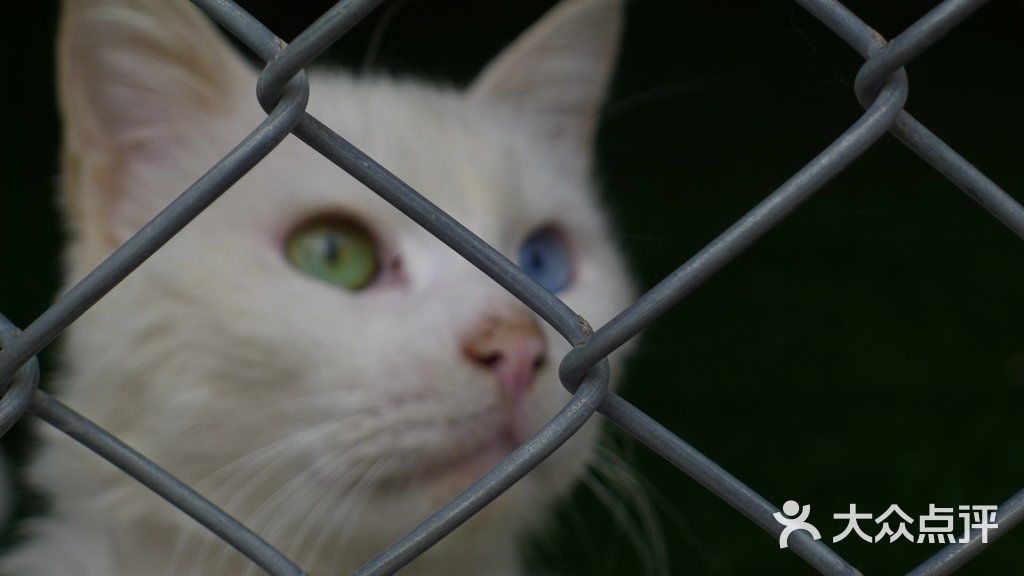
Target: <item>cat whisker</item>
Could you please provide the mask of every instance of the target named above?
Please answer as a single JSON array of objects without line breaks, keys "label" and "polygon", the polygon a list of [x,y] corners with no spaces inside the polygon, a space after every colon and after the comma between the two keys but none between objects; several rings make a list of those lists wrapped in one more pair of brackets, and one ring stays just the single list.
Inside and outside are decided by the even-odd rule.
[{"label": "cat whisker", "polygon": [[[637,492],[641,493],[649,508],[661,517],[667,518],[672,526],[690,542],[693,550],[699,555],[710,573],[724,573],[727,569],[723,561],[702,539],[699,532],[683,516],[678,510],[670,497],[654,483],[634,469],[619,456],[612,451],[602,446],[598,446],[598,451],[605,451],[622,466],[617,472],[623,482],[635,484]],[[663,547],[667,539],[663,537],[656,542]]]},{"label": "cat whisker", "polygon": [[374,29],[366,50],[361,69],[363,74],[367,74],[373,71],[385,34],[390,25],[397,15],[408,4],[407,0],[390,3],[380,16]]},{"label": "cat whisker", "polygon": [[334,532],[334,524],[341,522],[336,537],[337,544],[331,556],[329,565],[334,566],[342,561],[346,545],[351,535],[352,529],[356,527],[358,519],[365,507],[370,492],[380,483],[380,479],[384,477],[394,469],[400,457],[396,455],[392,455],[382,462],[382,465],[367,474],[366,481],[357,486],[352,509],[347,511],[344,507],[337,508],[326,526],[311,548],[309,554],[310,558],[318,558],[324,546],[327,542],[327,537]]},{"label": "cat whisker", "polygon": [[[310,518],[309,509],[315,510],[324,504],[324,499],[333,494],[320,490],[317,484],[310,485],[314,477],[313,468],[306,468],[287,482],[269,498],[261,504],[246,523],[257,531],[265,539],[283,549],[278,539],[281,529],[286,528],[298,518]],[[326,478],[330,478],[349,463],[342,457],[348,450],[343,446],[328,456],[333,460]],[[362,467],[357,465],[350,467],[337,477],[338,483],[359,475],[362,471]],[[319,495],[317,502],[296,508],[294,500],[301,497],[311,498],[315,495]],[[255,564],[248,563],[242,575],[250,575],[256,568]],[[218,568],[231,557],[222,554],[215,574],[224,573]],[[274,521],[261,529],[259,529],[270,520]],[[291,556],[291,550],[284,550]],[[233,552],[225,549],[224,552]]]},{"label": "cat whisker", "polygon": [[[364,405],[360,409],[326,422],[319,423],[253,449],[205,476],[196,485],[227,510],[235,515],[249,508],[245,505],[283,469],[294,464],[295,457],[309,452],[295,449],[314,438],[333,435],[333,430],[344,430],[345,443],[326,455],[317,458],[329,468],[311,466],[288,479],[244,518],[246,524],[259,530],[263,537],[276,544],[283,531],[299,517],[303,523],[291,538],[286,551],[290,554],[305,546],[310,532],[324,519],[329,510],[334,510],[313,545],[320,553],[331,533],[348,524],[346,509],[396,467],[402,456],[397,454],[387,459],[385,467],[375,455],[379,447],[367,440],[393,429],[405,429],[419,421],[433,422],[436,417],[430,410],[416,410],[414,414],[402,413],[385,420],[367,417]],[[198,533],[199,539],[193,543],[198,531],[182,530],[166,575],[171,576],[186,552],[198,545],[190,574],[221,574],[230,562],[239,558],[233,551],[222,546],[206,532]],[[292,405],[342,395],[345,391],[333,391],[297,399]],[[319,495],[320,500],[312,506],[301,500]],[[452,391],[454,396],[475,396],[468,392]],[[314,511],[296,516],[295,510]],[[218,556],[207,563],[216,548]],[[346,485],[354,486],[346,492]]]},{"label": "cat whisker", "polygon": [[304,412],[310,408],[323,408],[327,400],[339,399],[339,404],[330,406],[331,411],[343,410],[348,413],[360,414],[375,410],[379,411],[390,408],[397,404],[407,403],[413,401],[432,401],[440,403],[447,403],[465,398],[473,399],[479,396],[478,392],[460,387],[446,390],[433,396],[426,397],[421,393],[400,394],[400,391],[392,395],[383,395],[370,391],[346,388],[321,392],[290,399],[252,412],[250,416],[262,419],[283,412]]},{"label": "cat whisker", "polygon": [[[372,421],[372,425],[356,434],[348,429],[345,437],[346,443],[319,459],[328,463],[329,469],[326,473],[314,466],[308,467],[281,486],[254,511],[245,519],[251,527],[263,526],[270,518],[276,518],[280,521],[286,518],[287,514],[273,514],[283,505],[289,505],[296,499],[306,494],[310,477],[317,475],[321,476],[320,482],[331,479],[333,471],[354,462],[359,463],[365,461],[352,457],[372,455],[378,452],[378,447],[366,440],[391,428],[403,425],[401,421]],[[272,538],[276,535],[276,522],[272,533],[264,533],[265,537]],[[346,471],[346,475],[359,472],[355,471]]]},{"label": "cat whisker", "polygon": [[636,520],[630,513],[627,508],[611,490],[603,484],[599,476],[591,472],[582,478],[584,485],[593,493],[612,516],[621,531],[626,535],[628,540],[641,559],[644,567],[643,573],[651,575],[651,553],[644,541],[644,535]]},{"label": "cat whisker", "polygon": [[[368,448],[362,439],[349,446],[341,447],[325,458],[330,460],[328,471],[319,471],[320,479],[310,482],[316,469],[308,468],[292,479],[278,490],[253,513],[249,525],[255,527],[265,523],[269,518],[275,521],[260,532],[267,540],[277,544],[291,557],[296,557],[298,550],[306,540],[309,532],[329,509],[336,513],[348,511],[354,492],[362,493],[385,471],[379,466],[380,458],[367,462],[358,458],[353,466],[351,456],[355,448],[360,448],[371,454],[377,453],[376,449]],[[286,548],[277,541],[282,531],[290,526],[296,519],[294,510],[303,511],[301,524]],[[316,494],[320,495],[314,504],[298,506],[301,500]],[[372,431],[378,433],[402,422],[395,421]],[[255,569],[255,565],[249,565],[242,576],[248,576]],[[345,499],[339,504],[334,504],[343,494]],[[354,486],[353,490],[347,492],[346,485]],[[322,485],[333,480],[332,484],[326,488]]]},{"label": "cat whisker", "polygon": [[[699,532],[686,520],[673,503],[672,499],[647,478],[632,467],[622,456],[623,449],[613,449],[599,444],[595,449],[602,459],[593,463],[601,472],[615,476],[611,480],[616,487],[623,490],[623,494],[630,497],[638,511],[645,510],[642,514],[648,515],[658,525],[655,531],[648,529],[648,540],[662,549],[656,553],[656,557],[667,558],[665,547],[666,540],[660,518],[667,518],[673,527],[690,542],[693,550],[700,557],[710,572],[718,573],[726,571],[725,565],[722,560],[702,539]],[[664,573],[670,573],[666,561],[661,561],[658,566],[666,566]],[[636,447],[631,442],[628,447]],[[643,523],[650,526],[645,520]]]},{"label": "cat whisker", "polygon": [[706,94],[713,91],[721,91],[734,88],[752,83],[754,79],[748,75],[740,76],[721,77],[679,81],[646,89],[626,96],[604,106],[601,116],[601,124],[605,125],[635,110],[654,104],[662,104],[675,98],[692,94]]},{"label": "cat whisker", "polygon": [[[219,490],[241,472],[262,461],[276,457],[279,453],[288,449],[294,444],[300,443],[310,437],[317,436],[325,430],[335,425],[337,421],[330,421],[318,424],[310,428],[305,428],[287,436],[262,445],[249,451],[220,467],[196,482],[197,489],[204,490],[211,489],[215,487]],[[219,476],[230,474],[227,478],[214,482]]]},{"label": "cat whisker", "polygon": [[[222,505],[230,511],[242,506],[245,502],[275,471],[289,463],[288,453],[296,446],[301,444],[309,438],[325,433],[332,428],[343,424],[345,420],[354,415],[350,415],[300,430],[286,437],[253,449],[211,473],[196,483],[197,488],[207,493],[212,500],[219,503],[221,494],[226,492],[232,495],[230,500]],[[211,546],[216,542],[206,530],[197,530],[190,524],[187,529],[182,530],[165,574],[169,576],[175,573],[180,558],[187,550],[193,537],[199,537],[199,549],[196,553],[191,573],[196,573],[196,565],[209,554]],[[254,474],[244,475],[256,466],[262,464],[261,468]],[[233,471],[230,475],[215,482],[211,481],[229,471]],[[244,478],[245,482],[240,486],[235,485],[238,478]]]},{"label": "cat whisker", "polygon": [[[233,497],[223,506],[230,510],[247,499],[249,492],[254,491],[273,470],[288,462],[280,457],[282,453],[286,453],[294,446],[336,424],[336,422],[327,422],[298,432],[250,451],[216,470],[196,483],[197,488],[203,491],[209,490],[208,494],[212,501],[219,501],[221,493],[229,490]],[[188,544],[194,536],[199,536],[199,549],[196,554],[195,559],[204,558],[209,552],[209,548],[214,542],[208,532],[195,530],[191,523],[186,530],[182,530],[165,574],[171,576],[177,566],[180,557],[188,548]],[[240,487],[235,486],[235,480],[258,464],[264,464],[257,473],[246,477],[246,482]],[[234,471],[230,475],[215,483],[210,481],[229,471]]]},{"label": "cat whisker", "polygon": [[165,568],[164,572],[164,576],[173,576],[178,573],[178,566],[180,561],[188,549],[188,545],[194,541],[194,538],[201,540],[207,530],[190,523],[179,529],[179,535],[170,559]]},{"label": "cat whisker", "polygon": [[[266,537],[276,542],[284,529],[288,528],[294,519],[289,517],[288,510],[293,510],[301,502],[300,508],[308,511],[301,516],[302,524],[293,531],[291,539],[283,549],[289,556],[296,557],[299,548],[313,528],[329,510],[337,506],[346,506],[351,487],[359,485],[363,476],[373,469],[373,464],[359,462],[354,464],[339,456],[331,465],[330,469],[312,482],[304,482],[301,490],[294,491],[289,498],[276,507],[283,510],[278,513],[276,523],[266,532]],[[319,495],[314,505],[310,506],[300,501],[309,499],[311,495]],[[341,504],[336,503],[342,498]]]},{"label": "cat whisker", "polygon": [[[373,470],[375,465],[346,467],[344,461],[339,461],[334,466],[332,472],[321,479],[321,483],[330,484],[326,486],[317,485],[311,489],[314,494],[320,494],[315,505],[311,506],[311,512],[305,515],[300,526],[292,532],[292,536],[285,546],[282,541],[282,548],[289,557],[299,558],[302,547],[306,543],[308,535],[327,513],[328,510],[334,510],[343,509],[349,506],[353,491],[357,489],[363,480],[363,476]],[[276,538],[280,529],[290,524],[282,518],[269,534],[269,538]],[[316,558],[309,554],[311,561]]]},{"label": "cat whisker", "polygon": [[332,390],[291,398],[285,401],[262,408],[251,413],[253,417],[263,418],[281,412],[301,411],[310,407],[322,407],[325,400],[340,399],[345,402],[339,404],[338,409],[343,409],[349,412],[363,412],[371,409],[380,408],[386,405],[385,399],[370,391],[350,388],[340,388]]},{"label": "cat whisker", "polygon": [[[289,553],[294,550],[294,557],[300,557],[298,551],[305,545],[307,553],[303,556],[314,562],[319,556],[330,535],[334,535],[336,526],[344,526],[348,520],[357,516],[361,511],[368,494],[376,484],[379,477],[393,463],[394,457],[386,458],[379,457],[366,469],[360,472],[360,478],[344,495],[340,502],[336,502],[342,493],[337,481],[329,490],[333,497],[329,505],[321,505],[317,507],[316,518],[308,521],[297,531],[288,547]],[[330,510],[330,515],[326,523],[321,526],[320,532],[315,540],[309,545],[309,531],[315,526],[321,523],[322,518]],[[339,543],[344,541],[348,536],[346,529],[336,538]]]},{"label": "cat whisker", "polygon": [[596,451],[597,457],[593,462],[588,474],[583,479],[584,483],[611,513],[625,533],[644,565],[646,574],[653,576],[663,576],[669,574],[667,550],[664,545],[664,532],[658,513],[632,467],[615,451],[599,445]]}]

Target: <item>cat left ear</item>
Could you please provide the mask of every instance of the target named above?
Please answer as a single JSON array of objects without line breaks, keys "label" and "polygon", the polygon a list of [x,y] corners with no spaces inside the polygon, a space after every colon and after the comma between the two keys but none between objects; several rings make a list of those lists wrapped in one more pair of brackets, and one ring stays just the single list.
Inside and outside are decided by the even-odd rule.
[{"label": "cat left ear", "polygon": [[[58,95],[64,126],[64,167],[65,209],[73,229],[87,238],[99,238],[101,242],[115,247],[171,199],[180,190],[139,186],[129,175],[154,172],[161,167],[174,166],[175,159],[198,138],[188,132],[224,114],[231,96],[255,85],[255,75],[203,14],[187,0],[63,0],[58,49]],[[144,215],[128,221],[121,217],[130,211]]]},{"label": "cat left ear", "polygon": [[621,0],[563,0],[523,34],[488,65],[471,87],[469,92],[473,97],[508,102],[538,113],[555,134],[575,139],[584,146],[591,146],[601,105],[614,67],[621,32],[623,7]]}]

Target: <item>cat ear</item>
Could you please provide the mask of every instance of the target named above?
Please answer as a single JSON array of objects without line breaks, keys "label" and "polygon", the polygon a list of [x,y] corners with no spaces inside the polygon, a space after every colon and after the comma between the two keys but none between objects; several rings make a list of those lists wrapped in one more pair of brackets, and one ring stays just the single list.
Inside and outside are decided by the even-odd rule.
[{"label": "cat ear", "polygon": [[614,66],[621,32],[623,7],[621,0],[563,0],[523,34],[509,47],[490,63],[470,88],[470,94],[474,97],[510,102],[540,114],[556,134],[568,136],[587,146],[591,145],[601,104]]},{"label": "cat ear", "polygon": [[225,96],[235,92],[252,74],[248,66],[197,8],[182,0],[67,0],[63,6],[58,44],[58,98],[64,124],[65,186],[72,223],[78,226],[111,226],[97,220],[116,211],[127,196],[124,173],[142,164],[169,161],[177,147],[185,144],[186,131],[200,119],[217,114],[230,100]]}]

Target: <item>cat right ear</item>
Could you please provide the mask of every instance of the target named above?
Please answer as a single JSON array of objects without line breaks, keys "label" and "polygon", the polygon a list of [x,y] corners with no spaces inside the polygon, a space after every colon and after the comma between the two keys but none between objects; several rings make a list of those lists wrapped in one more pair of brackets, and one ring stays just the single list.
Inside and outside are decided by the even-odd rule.
[{"label": "cat right ear", "polygon": [[562,0],[487,66],[470,88],[473,97],[505,102],[536,113],[554,133],[574,139],[582,145],[589,147],[595,130],[600,106],[615,64],[623,18],[623,0]]},{"label": "cat right ear", "polygon": [[[183,0],[67,0],[63,6],[58,44],[58,98],[64,125],[64,174],[65,200],[73,226],[85,234],[100,232],[115,244],[125,239],[111,233],[116,223],[110,221],[133,196],[147,193],[127,185],[127,174],[148,164],[168,162],[177,147],[185,145],[185,126],[195,126],[198,118],[210,117],[230,101],[227,97],[248,82],[250,91],[255,86],[250,68],[197,8]],[[171,198],[161,199],[161,206]]]}]

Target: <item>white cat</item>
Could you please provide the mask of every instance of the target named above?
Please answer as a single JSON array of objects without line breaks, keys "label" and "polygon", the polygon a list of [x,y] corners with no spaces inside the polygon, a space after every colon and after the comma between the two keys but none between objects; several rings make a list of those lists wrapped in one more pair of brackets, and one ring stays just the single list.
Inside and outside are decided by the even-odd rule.
[{"label": "white cat", "polygon": [[[231,190],[71,327],[63,343],[61,398],[215,501],[316,576],[348,573],[444,504],[547,421],[569,399],[555,373],[568,344],[502,288],[321,156],[291,136]],[[597,326],[627,305],[633,290],[590,183],[590,159],[598,109],[612,69],[622,18],[617,0],[565,0],[505,50],[466,91],[386,78],[357,78],[338,72],[311,72],[311,112],[519,264]],[[240,58],[199,11],[183,0],[71,0],[64,6],[59,43],[59,94],[64,123],[64,208],[72,236],[67,255],[69,285],[85,274],[264,119],[255,97],[257,71]],[[29,479],[52,500],[52,512],[28,525],[29,538],[0,562],[0,572],[10,576],[97,576],[257,574],[259,570],[142,486],[56,431],[41,427],[44,436]],[[402,572],[415,575],[509,575],[521,572],[515,542],[585,468],[599,428],[594,418],[574,438],[510,491]]]}]

